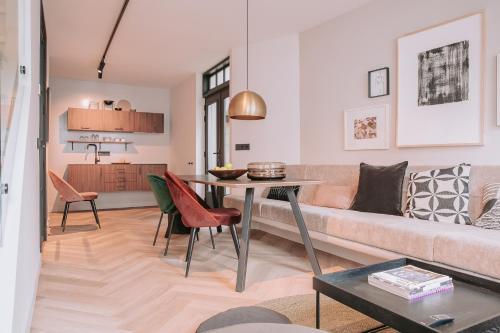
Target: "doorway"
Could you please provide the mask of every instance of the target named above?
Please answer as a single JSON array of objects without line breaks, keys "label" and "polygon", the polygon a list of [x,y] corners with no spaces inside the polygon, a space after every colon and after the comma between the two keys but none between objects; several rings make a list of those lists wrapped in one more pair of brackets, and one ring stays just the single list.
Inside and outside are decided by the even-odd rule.
[{"label": "doorway", "polygon": [[[205,99],[205,155],[205,173],[216,167],[221,167],[230,162],[230,125],[228,112],[230,99],[229,94],[229,81],[230,77],[229,58],[227,58],[203,74],[203,78],[204,88],[203,95]],[[208,203],[213,207],[221,207],[224,194],[224,188],[219,188],[215,196],[211,192],[211,187],[206,186],[205,191],[205,197]],[[214,197],[219,201],[214,203]]]}]

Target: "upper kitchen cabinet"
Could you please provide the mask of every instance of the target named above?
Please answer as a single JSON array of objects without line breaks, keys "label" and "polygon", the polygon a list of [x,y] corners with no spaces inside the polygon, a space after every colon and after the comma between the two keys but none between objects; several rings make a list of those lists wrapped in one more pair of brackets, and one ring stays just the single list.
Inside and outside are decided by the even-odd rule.
[{"label": "upper kitchen cabinet", "polygon": [[77,131],[104,131],[103,115],[102,111],[94,110],[72,108],[68,110],[67,121],[67,129]]},{"label": "upper kitchen cabinet", "polygon": [[102,115],[103,125],[104,131],[115,132],[133,132],[135,127],[134,124],[135,118],[133,114],[137,112],[121,111],[116,111],[104,110],[97,112],[102,112],[103,116]]},{"label": "upper kitchen cabinet", "polygon": [[68,115],[67,129],[73,131],[92,131],[115,132],[132,132],[155,133],[164,133],[164,114],[160,113],[131,112],[127,111],[93,110],[74,108],[68,108]]},{"label": "upper kitchen cabinet", "polygon": [[135,112],[134,119],[134,132],[158,133],[164,133],[164,119],[163,114],[157,113],[151,113]]}]

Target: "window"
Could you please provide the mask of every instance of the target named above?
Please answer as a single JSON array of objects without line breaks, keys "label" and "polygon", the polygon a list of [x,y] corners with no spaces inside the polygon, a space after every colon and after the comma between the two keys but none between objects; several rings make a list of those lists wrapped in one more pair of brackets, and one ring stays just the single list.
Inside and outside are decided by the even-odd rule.
[{"label": "window", "polygon": [[230,73],[230,69],[229,58],[227,58],[222,61],[216,65],[211,68],[203,74],[203,96],[205,97],[229,85]]}]

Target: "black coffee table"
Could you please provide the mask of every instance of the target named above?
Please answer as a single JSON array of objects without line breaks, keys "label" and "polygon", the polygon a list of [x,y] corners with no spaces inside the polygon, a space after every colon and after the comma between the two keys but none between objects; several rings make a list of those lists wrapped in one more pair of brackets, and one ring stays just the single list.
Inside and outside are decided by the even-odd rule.
[{"label": "black coffee table", "polygon": [[[326,274],[313,277],[313,287],[316,291],[316,327],[320,327],[319,317],[320,313],[319,298],[321,293],[358,311],[384,324],[401,332],[416,332],[421,333],[432,332],[449,333],[454,332],[481,333],[500,332],[500,283],[461,272],[431,264],[407,258],[403,258],[382,263],[336,273]],[[369,285],[367,278],[369,274],[403,266],[412,265],[438,273],[453,277],[454,290],[428,296],[416,301],[411,301]],[[434,329],[421,323],[434,314],[447,314],[455,318],[454,322]],[[370,331],[374,332],[383,329],[378,327]],[[490,258],[495,261],[499,258]]]}]

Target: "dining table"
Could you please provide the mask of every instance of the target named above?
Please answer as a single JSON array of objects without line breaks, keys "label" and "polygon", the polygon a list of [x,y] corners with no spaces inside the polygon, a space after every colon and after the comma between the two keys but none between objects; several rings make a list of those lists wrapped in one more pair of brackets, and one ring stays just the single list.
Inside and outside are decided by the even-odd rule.
[{"label": "dining table", "polygon": [[[258,180],[252,180],[243,176],[234,180],[223,180],[211,175],[181,175],[178,177],[188,184],[202,184],[211,187],[212,195],[216,196],[218,187],[234,189],[245,189],[245,194],[244,205],[241,222],[242,226],[240,246],[240,254],[238,260],[238,264],[236,286],[236,291],[241,292],[245,291],[246,276],[250,239],[250,233],[255,188],[284,187],[303,243],[307,252],[308,258],[315,276],[323,274],[315,253],[312,242],[301,211],[294,189],[297,186],[319,185],[324,181],[308,179],[293,178]],[[223,201],[214,196],[213,201],[216,209],[221,207]]]}]

